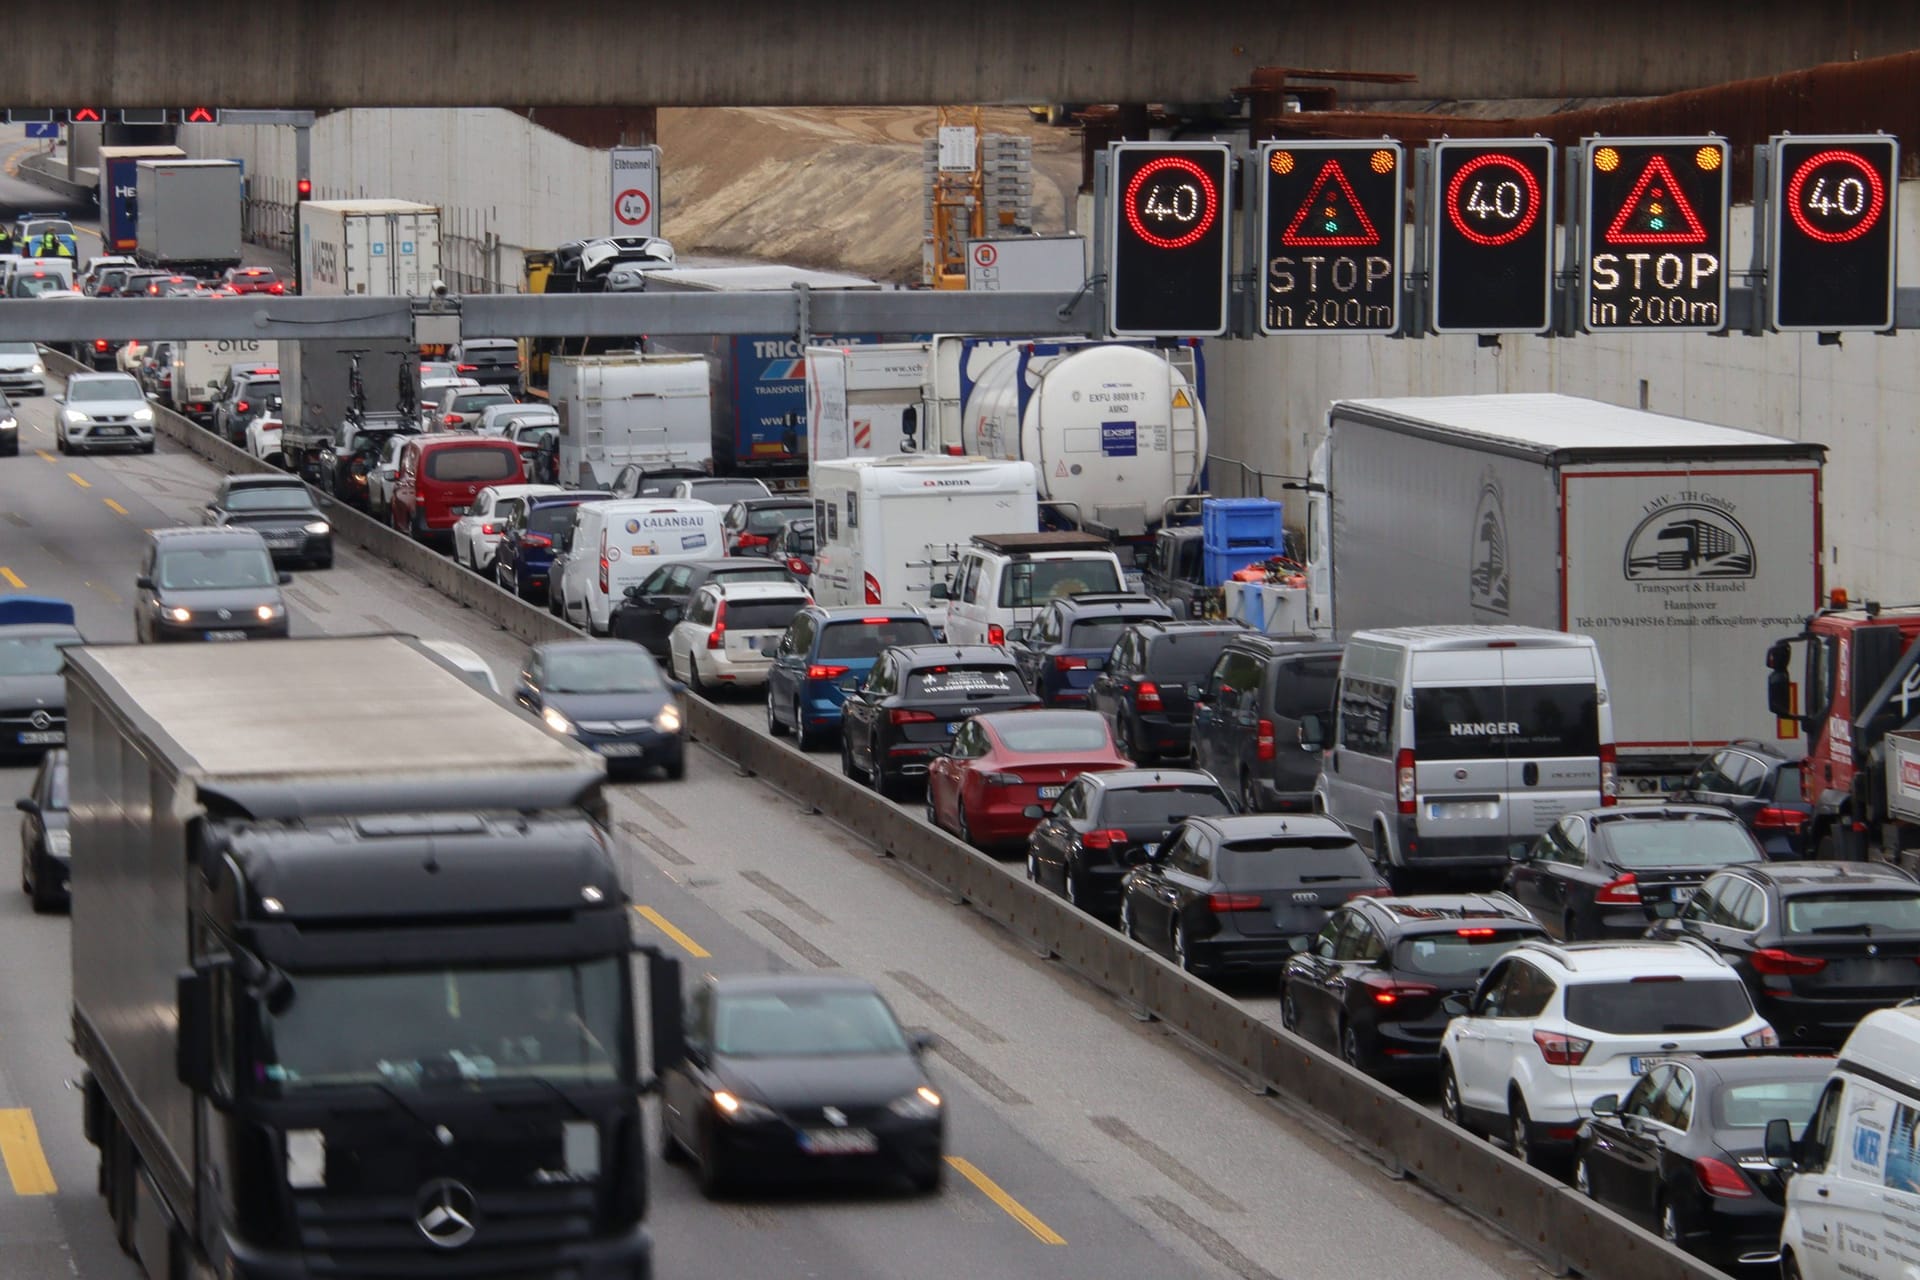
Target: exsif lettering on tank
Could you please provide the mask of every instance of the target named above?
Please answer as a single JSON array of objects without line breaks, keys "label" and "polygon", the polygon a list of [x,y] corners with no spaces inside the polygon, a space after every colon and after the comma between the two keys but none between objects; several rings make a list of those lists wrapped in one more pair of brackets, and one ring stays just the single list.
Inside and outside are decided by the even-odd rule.
[{"label": "exsif lettering on tank", "polygon": [[1101,452],[1108,457],[1136,457],[1138,432],[1136,423],[1127,421],[1104,423],[1101,427]]}]

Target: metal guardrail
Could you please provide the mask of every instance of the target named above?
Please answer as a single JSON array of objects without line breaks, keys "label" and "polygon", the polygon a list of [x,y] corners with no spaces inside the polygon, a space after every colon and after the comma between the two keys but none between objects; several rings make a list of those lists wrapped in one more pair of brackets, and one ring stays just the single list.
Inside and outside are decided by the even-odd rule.
[{"label": "metal guardrail", "polygon": [[[689,736],[862,838],[943,889],[948,896],[1000,925],[1039,955],[1054,959],[1143,1016],[1159,1020],[1223,1064],[1257,1092],[1276,1094],[1336,1126],[1395,1175],[1411,1179],[1495,1228],[1557,1272],[1573,1271],[1596,1280],[1725,1280],[1718,1272],[1485,1141],[1481,1141],[1316,1047],[1260,1019],[1233,1000],[990,859],[819,762],[696,699],[688,700]],[[337,536],[488,619],[526,643],[578,638],[579,631],[406,536],[336,502],[330,510]],[[226,473],[278,471],[170,411],[156,410],[157,431]],[[78,372],[82,367],[53,353],[56,372]]]}]

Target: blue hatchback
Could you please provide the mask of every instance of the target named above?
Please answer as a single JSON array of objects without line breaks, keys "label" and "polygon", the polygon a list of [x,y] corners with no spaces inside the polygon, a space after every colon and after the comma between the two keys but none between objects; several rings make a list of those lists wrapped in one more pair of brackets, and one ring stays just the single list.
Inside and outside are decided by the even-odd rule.
[{"label": "blue hatchback", "polygon": [[1087,706],[1088,692],[1125,628],[1136,622],[1172,619],[1172,612],[1157,599],[1133,593],[1088,593],[1053,600],[1029,627],[1010,629],[1005,646],[1032,690],[1049,706],[1063,707]]},{"label": "blue hatchback", "polygon": [[793,731],[802,750],[813,750],[829,743],[840,727],[845,696],[865,679],[880,652],[889,647],[934,643],[933,631],[924,615],[911,608],[809,606],[794,616],[775,653],[767,684],[767,718],[769,733],[779,737]]},{"label": "blue hatchback", "polygon": [[496,549],[494,567],[497,584],[524,600],[540,603],[546,602],[548,580],[556,543],[562,539],[574,516],[574,508],[586,502],[603,501],[613,497],[609,492],[578,490],[533,496],[522,510],[504,527]]}]

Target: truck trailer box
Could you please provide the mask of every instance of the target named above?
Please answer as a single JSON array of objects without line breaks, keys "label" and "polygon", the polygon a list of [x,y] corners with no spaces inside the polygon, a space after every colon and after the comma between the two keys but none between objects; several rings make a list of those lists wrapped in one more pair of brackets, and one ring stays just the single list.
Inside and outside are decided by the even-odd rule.
[{"label": "truck trailer box", "polygon": [[136,212],[136,258],[144,265],[191,275],[213,276],[241,262],[244,192],[240,165],[230,160],[155,159],[135,162]]},{"label": "truck trailer box", "polygon": [[274,339],[192,339],[169,343],[173,373],[171,383],[172,408],[203,423],[211,419],[216,391],[234,364],[271,363],[278,362],[280,344]]},{"label": "truck trailer box", "polygon": [[920,432],[920,400],[930,352],[927,343],[877,343],[858,345],[816,345],[806,349],[806,372],[809,462],[854,457],[869,457],[922,451],[925,438]]},{"label": "truck trailer box", "polygon": [[706,468],[711,462],[713,409],[708,363],[698,355],[632,355],[554,357],[549,364],[549,402],[560,419],[558,473],[563,483],[592,489],[610,485],[624,466],[634,464],[648,470]]},{"label": "truck trailer box", "polygon": [[440,210],[435,206],[393,199],[303,201],[299,205],[299,285],[303,294],[326,296],[428,296],[440,272]]},{"label": "truck trailer box", "polygon": [[1816,609],[1820,590],[1821,480],[1825,446],[1559,395],[1513,394],[1336,401],[1312,467],[1308,529],[1312,623],[1317,632],[1344,636],[1363,629],[1432,624],[1517,624],[1593,635],[1609,673],[1623,787],[1671,786],[1704,753],[1738,739],[1775,740],[1780,726],[1767,709],[1765,657],[1774,637]]},{"label": "truck trailer box", "polygon": [[185,159],[185,152],[175,146],[101,147],[98,164],[99,186],[96,198],[101,218],[102,254],[130,254],[137,248],[137,165],[140,160]]},{"label": "truck trailer box", "polygon": [[304,339],[279,343],[279,363],[283,393],[283,439],[288,443],[310,441],[315,448],[329,441],[347,415],[350,402],[352,354],[360,353],[360,372],[368,411],[394,410],[400,400],[400,377],[415,377],[416,354],[393,340]]}]

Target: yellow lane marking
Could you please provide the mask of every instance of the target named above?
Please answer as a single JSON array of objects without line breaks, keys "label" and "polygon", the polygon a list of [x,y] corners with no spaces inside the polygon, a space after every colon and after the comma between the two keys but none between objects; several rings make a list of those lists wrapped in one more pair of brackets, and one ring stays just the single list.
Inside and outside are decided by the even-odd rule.
[{"label": "yellow lane marking", "polygon": [[15,1194],[23,1196],[49,1195],[57,1192],[57,1186],[47,1162],[31,1112],[25,1109],[0,1109],[0,1152]]},{"label": "yellow lane marking", "polygon": [[53,454],[43,449],[37,449],[36,452],[40,458],[49,463],[55,463],[56,460]]},{"label": "yellow lane marking", "polygon": [[124,516],[129,515],[128,510],[112,498],[106,498],[102,500],[109,508],[118,514]]},{"label": "yellow lane marking", "polygon": [[969,1161],[959,1156],[947,1155],[944,1160],[1002,1210],[1017,1221],[1045,1245],[1065,1245],[1067,1241]]},{"label": "yellow lane marking", "polygon": [[25,588],[25,583],[9,568],[5,566],[0,566],[0,579],[4,579],[10,586],[17,590]]},{"label": "yellow lane marking", "polygon": [[695,959],[709,958],[710,953],[652,907],[644,905],[635,905],[634,910],[673,941]]},{"label": "yellow lane marking", "polygon": [[71,471],[67,473],[70,479],[79,486],[83,488],[91,488],[90,483],[76,472]]}]

